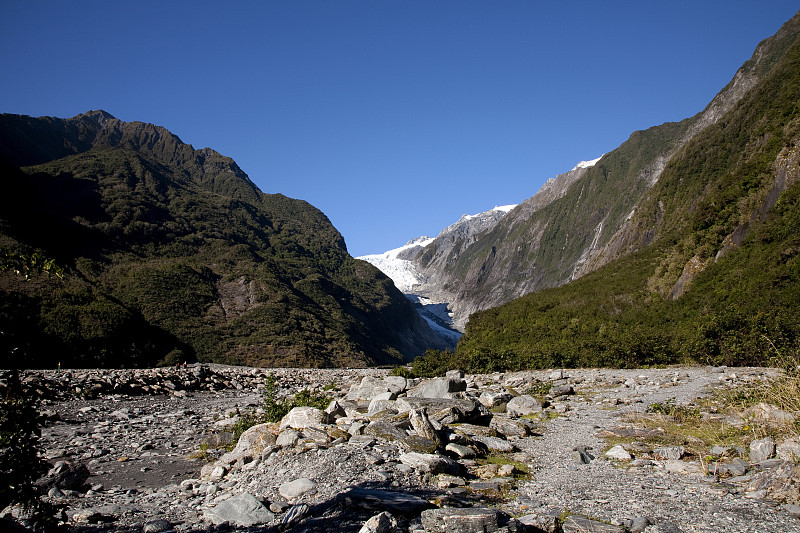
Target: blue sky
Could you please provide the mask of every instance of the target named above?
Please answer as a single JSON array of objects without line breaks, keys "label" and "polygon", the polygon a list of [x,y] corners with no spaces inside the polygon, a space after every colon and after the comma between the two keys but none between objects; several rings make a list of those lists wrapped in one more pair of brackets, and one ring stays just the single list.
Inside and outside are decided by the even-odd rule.
[{"label": "blue sky", "polygon": [[354,0],[218,2],[193,1],[59,2],[8,0],[0,4],[0,65],[5,79],[0,85],[0,112],[67,117],[92,109],[104,109],[122,120],[151,122],[165,127],[196,148],[210,147],[234,159],[263,191],[305,199],[324,211],[344,236],[352,255],[383,252],[419,235],[433,235],[460,217],[530,198],[547,179],[617,147],[635,130],[688,117],[703,109],[753,51],[758,42],[774,34],[800,7],[794,1],[578,1],[548,2],[529,0]]}]

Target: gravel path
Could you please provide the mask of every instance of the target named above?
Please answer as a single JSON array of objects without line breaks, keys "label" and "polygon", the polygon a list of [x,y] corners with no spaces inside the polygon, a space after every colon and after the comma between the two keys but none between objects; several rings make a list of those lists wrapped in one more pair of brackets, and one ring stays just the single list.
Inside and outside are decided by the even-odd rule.
[{"label": "gravel path", "polygon": [[[686,403],[707,393],[709,385],[717,384],[721,374],[698,368],[677,370],[594,371],[565,371],[571,377],[584,377],[589,380],[603,374],[605,383],[615,378],[623,384],[631,379],[644,384],[637,387],[588,388],[578,389],[590,401],[571,401],[572,410],[566,416],[550,420],[542,437],[525,439],[517,444],[530,457],[533,468],[532,479],[518,491],[521,504],[534,511],[549,508],[564,510],[620,525],[625,518],[650,517],[657,523],[673,523],[686,532],[783,532],[800,531],[800,522],[790,516],[774,501],[750,499],[701,474],[687,474],[667,472],[659,465],[641,468],[617,466],[612,461],[596,460],[588,464],[578,464],[572,455],[575,448],[582,447],[601,459],[608,446],[597,434],[602,430],[627,425],[621,419],[624,414],[644,411],[649,404],[675,399],[680,403]],[[630,405],[612,406],[602,399],[634,400]],[[682,377],[671,386],[658,385],[677,373]]]}]

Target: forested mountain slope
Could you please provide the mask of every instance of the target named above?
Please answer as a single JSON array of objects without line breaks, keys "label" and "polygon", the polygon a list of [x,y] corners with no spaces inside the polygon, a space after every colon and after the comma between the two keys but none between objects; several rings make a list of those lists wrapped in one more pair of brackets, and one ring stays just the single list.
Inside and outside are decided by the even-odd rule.
[{"label": "forested mountain slope", "polygon": [[196,150],[162,127],[138,122],[125,123],[100,110],[66,119],[0,115],[0,292],[0,350],[5,359],[0,366],[135,366],[179,362],[186,359],[260,365],[368,365],[409,360],[432,345],[440,346],[429,328],[388,278],[370,265],[349,256],[343,238],[322,212],[303,201],[261,192],[233,160],[208,149]]},{"label": "forested mountain slope", "polygon": [[[685,360],[715,364],[752,364],[800,349],[800,107],[800,19],[796,16],[774,37],[762,43],[743,70],[758,77],[736,102],[674,151],[634,209],[580,210],[590,214],[577,241],[589,242],[592,225],[615,217],[621,220],[620,229],[606,239],[598,238],[595,270],[560,287],[533,292],[508,304],[472,315],[453,359],[438,364],[478,369],[496,368],[662,364]],[[602,177],[615,173],[609,154],[573,186],[579,195],[626,194]],[[574,227],[563,223],[555,229],[541,231],[540,244],[550,235],[567,248],[545,257],[550,265],[563,265],[552,272],[564,280],[574,277],[566,253]],[[569,211],[553,202],[542,224],[551,227]],[[513,224],[504,218],[495,230],[513,234]],[[671,128],[688,131],[685,124],[659,126],[661,132]],[[653,139],[658,129],[634,135]],[[623,160],[634,161],[639,149]],[[579,246],[571,254],[572,258],[583,248]]]},{"label": "forested mountain slope", "polygon": [[[729,84],[696,116],[677,122],[664,124],[633,133],[627,141],[588,168],[577,168],[548,183],[534,196],[523,202],[489,230],[468,240],[430,244],[412,259],[416,268],[429,281],[421,290],[426,296],[449,303],[456,316],[456,323],[463,326],[471,312],[490,308],[532,292],[568,283],[635,249],[641,243],[629,235],[634,213],[660,180],[666,166],[686,144],[710,126],[724,120],[749,91],[764,84],[779,62],[784,61],[800,30],[800,17],[795,16],[772,37],[759,44],[752,57],[737,72]],[[647,226],[651,219],[640,228],[647,242],[655,228]],[[713,150],[729,149],[724,146]]]}]

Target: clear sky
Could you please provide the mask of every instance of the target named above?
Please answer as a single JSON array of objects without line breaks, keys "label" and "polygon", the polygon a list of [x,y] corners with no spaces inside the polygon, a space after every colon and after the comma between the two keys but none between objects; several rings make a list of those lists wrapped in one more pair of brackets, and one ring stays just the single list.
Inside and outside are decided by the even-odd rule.
[{"label": "clear sky", "polygon": [[695,115],[725,85],[762,39],[769,37],[800,8],[796,0],[585,1],[489,0],[307,0],[218,2],[198,1],[50,1],[6,0],[0,3],[0,69],[0,112],[65,117],[100,108],[125,121],[145,121],[164,126],[197,149],[208,146],[234,159],[263,191],[304,199],[322,209],[344,236],[352,255],[383,252],[422,234],[432,236],[464,214],[472,214],[532,196],[547,179],[617,147],[635,130]]}]

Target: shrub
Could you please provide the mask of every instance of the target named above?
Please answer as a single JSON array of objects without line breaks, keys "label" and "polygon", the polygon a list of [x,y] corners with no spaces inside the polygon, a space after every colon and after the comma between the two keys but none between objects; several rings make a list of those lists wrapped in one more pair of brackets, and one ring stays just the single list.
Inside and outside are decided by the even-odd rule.
[{"label": "shrub", "polygon": [[38,529],[51,529],[54,525],[54,509],[40,498],[35,484],[36,480],[47,472],[49,465],[40,455],[40,418],[36,408],[36,399],[24,392],[17,371],[8,373],[5,393],[0,403],[0,509],[13,505],[20,505],[29,513],[31,525]]}]

